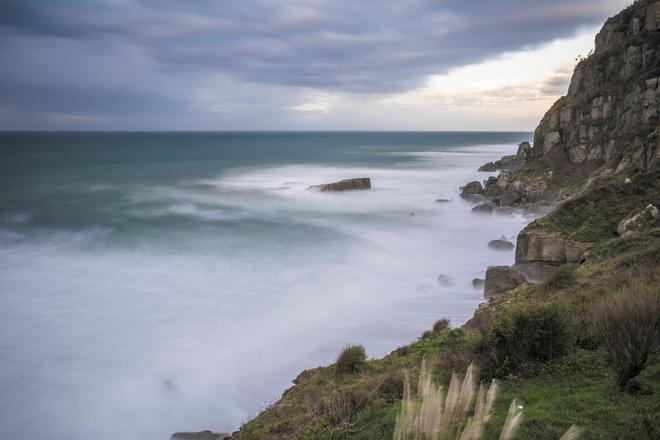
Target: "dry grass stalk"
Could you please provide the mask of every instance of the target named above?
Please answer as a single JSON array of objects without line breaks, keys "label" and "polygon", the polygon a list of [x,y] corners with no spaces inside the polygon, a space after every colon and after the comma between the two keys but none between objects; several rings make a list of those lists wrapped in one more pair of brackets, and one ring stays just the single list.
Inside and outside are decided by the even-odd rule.
[{"label": "dry grass stalk", "polygon": [[512,439],[514,435],[516,430],[520,424],[522,420],[523,413],[522,406],[518,405],[514,398],[509,408],[508,412],[500,438],[500,440],[508,440]]},{"label": "dry grass stalk", "polygon": [[[441,386],[436,387],[433,381],[431,371],[423,360],[418,385],[418,399],[413,399],[409,380],[406,375],[404,386],[404,397],[402,403],[402,410],[396,420],[396,425],[394,435],[394,440],[453,440],[461,437],[461,429],[467,424],[471,423],[467,416],[471,408],[475,392],[476,369],[473,365],[469,366],[462,381],[456,374],[453,375],[446,393]],[[479,420],[485,422],[487,416],[482,414],[490,415],[490,409],[494,400],[495,392],[493,388],[486,399],[484,387],[481,385],[481,406]],[[481,433],[478,422],[471,430]]]},{"label": "dry grass stalk", "polygon": [[562,436],[559,440],[577,440],[580,436],[581,435],[583,430],[579,427],[576,425],[572,425]]}]

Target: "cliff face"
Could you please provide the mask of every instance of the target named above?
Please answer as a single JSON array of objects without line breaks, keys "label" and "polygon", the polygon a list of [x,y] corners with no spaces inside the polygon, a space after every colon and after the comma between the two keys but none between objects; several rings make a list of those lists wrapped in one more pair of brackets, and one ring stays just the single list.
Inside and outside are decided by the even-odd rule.
[{"label": "cliff face", "polygon": [[660,152],[658,147],[660,88],[660,1],[640,0],[622,12],[608,20],[596,37],[595,52],[576,66],[567,95],[556,102],[543,118],[534,135],[534,146],[518,156],[518,169],[522,171],[544,171],[553,170],[562,174],[587,176],[596,169],[604,165],[619,172],[639,170],[645,172],[658,168],[660,164]]}]

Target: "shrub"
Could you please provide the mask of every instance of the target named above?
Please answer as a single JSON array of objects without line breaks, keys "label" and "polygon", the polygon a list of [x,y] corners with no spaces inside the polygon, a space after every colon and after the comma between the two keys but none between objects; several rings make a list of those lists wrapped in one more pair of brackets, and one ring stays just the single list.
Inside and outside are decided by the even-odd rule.
[{"label": "shrub", "polygon": [[366,406],[370,399],[369,395],[362,389],[355,388],[356,389],[341,390],[331,396],[324,405],[323,412],[327,417],[328,422],[334,426],[341,425],[349,423],[350,419]]},{"label": "shrub", "polygon": [[393,369],[388,371],[379,384],[377,390],[377,392],[387,400],[392,402],[400,400],[403,395],[403,390],[404,382],[402,374],[398,371]]},{"label": "shrub", "polygon": [[433,328],[433,332],[436,333],[441,333],[446,330],[450,328],[450,324],[449,320],[445,319],[441,319],[434,324]]},{"label": "shrub", "polygon": [[358,371],[366,361],[366,352],[363,346],[359,345],[349,345],[344,348],[338,358],[336,364],[336,372],[340,375],[354,373]]},{"label": "shrub", "polygon": [[480,356],[485,375],[495,377],[501,377],[513,374],[526,374],[533,373],[536,362],[544,362],[565,354],[570,344],[570,331],[558,304],[528,304],[512,305],[499,310],[493,324],[488,331],[482,344]]},{"label": "shrub", "polygon": [[594,327],[603,347],[611,356],[616,372],[616,384],[621,390],[625,389],[629,381],[640,373],[652,362],[657,361],[656,357],[660,349],[660,288],[655,281],[650,282],[638,279],[631,287],[622,289],[602,299],[594,308],[592,315]]},{"label": "shrub", "polygon": [[578,266],[574,264],[564,264],[552,272],[542,284],[542,288],[547,291],[554,290],[567,289],[573,286],[576,280],[575,273]]}]

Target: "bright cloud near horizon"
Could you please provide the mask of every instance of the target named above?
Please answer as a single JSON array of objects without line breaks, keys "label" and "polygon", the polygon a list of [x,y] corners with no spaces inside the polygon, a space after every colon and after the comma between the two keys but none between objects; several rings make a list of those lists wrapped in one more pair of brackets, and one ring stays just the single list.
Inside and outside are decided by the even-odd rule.
[{"label": "bright cloud near horizon", "polygon": [[628,0],[499,0],[411,0],[385,3],[375,0],[355,2],[324,0],[197,0],[0,0],[0,130],[532,130],[552,103],[566,92],[576,57],[587,54],[603,21],[624,7]]}]

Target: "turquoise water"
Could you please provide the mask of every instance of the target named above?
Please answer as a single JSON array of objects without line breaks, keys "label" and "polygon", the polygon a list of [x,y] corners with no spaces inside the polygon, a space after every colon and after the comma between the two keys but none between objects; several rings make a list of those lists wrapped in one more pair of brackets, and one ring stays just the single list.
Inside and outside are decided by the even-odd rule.
[{"label": "turquoise water", "polygon": [[[345,343],[363,343],[371,356],[379,356],[415,337],[439,318],[448,317],[457,325],[468,319],[483,296],[471,287],[472,278],[483,275],[487,265],[511,263],[513,255],[487,249],[487,241],[504,235],[513,237],[526,221],[523,217],[483,217],[470,213],[470,205],[457,198],[460,184],[489,176],[475,171],[481,163],[515,152],[516,144],[531,137],[529,133],[279,133],[66,133],[0,134],[0,358],[0,438],[61,439],[158,439],[178,430],[232,430],[282,392],[301,369],[331,362]],[[338,194],[310,191],[308,186],[350,177],[372,177],[373,190]],[[439,274],[451,276],[451,287],[436,282]],[[450,203],[435,203],[436,198],[450,198]]]}]

